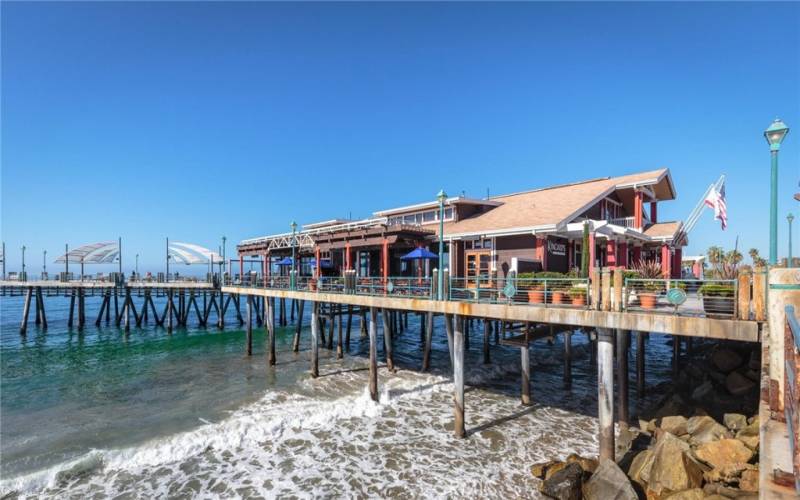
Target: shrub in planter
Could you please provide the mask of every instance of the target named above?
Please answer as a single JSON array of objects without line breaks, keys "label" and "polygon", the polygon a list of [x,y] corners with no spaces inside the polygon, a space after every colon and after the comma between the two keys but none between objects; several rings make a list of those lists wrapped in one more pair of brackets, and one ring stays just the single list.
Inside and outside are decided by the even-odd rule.
[{"label": "shrub in planter", "polygon": [[569,295],[572,300],[572,305],[582,306],[586,304],[587,293],[587,289],[582,287],[573,287],[568,291]]},{"label": "shrub in planter", "polygon": [[529,303],[543,303],[545,299],[544,285],[539,284],[535,284],[528,288],[527,292]]},{"label": "shrub in planter", "polygon": [[706,283],[699,288],[698,293],[702,296],[704,309],[706,313],[711,314],[733,315],[735,306],[735,290],[733,284],[717,283]]}]

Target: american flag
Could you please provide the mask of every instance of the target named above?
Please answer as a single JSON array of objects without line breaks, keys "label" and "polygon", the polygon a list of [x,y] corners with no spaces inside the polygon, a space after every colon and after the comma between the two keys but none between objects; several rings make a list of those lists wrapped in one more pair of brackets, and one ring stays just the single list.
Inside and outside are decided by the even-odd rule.
[{"label": "american flag", "polygon": [[725,185],[723,184],[718,190],[713,187],[705,199],[704,202],[708,207],[714,210],[714,219],[721,221],[721,227],[724,231],[727,226],[727,206],[725,196]]}]

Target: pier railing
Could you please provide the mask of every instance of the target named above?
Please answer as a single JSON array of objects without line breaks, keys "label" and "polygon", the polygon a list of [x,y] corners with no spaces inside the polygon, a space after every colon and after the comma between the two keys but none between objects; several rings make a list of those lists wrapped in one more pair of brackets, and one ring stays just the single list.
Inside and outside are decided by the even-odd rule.
[{"label": "pier railing", "polygon": [[793,305],[786,305],[785,310],[786,319],[784,333],[784,348],[785,352],[784,361],[784,375],[785,379],[784,388],[784,411],[790,445],[796,491],[800,494],[800,428],[798,428],[798,419],[800,415],[800,328]]},{"label": "pier railing", "polygon": [[491,303],[527,304],[545,306],[583,308],[588,308],[590,303],[590,283],[588,278],[518,278],[514,277],[502,278],[487,277],[483,278],[463,278],[455,277],[450,279],[449,300]]},{"label": "pier railing", "polygon": [[[626,311],[643,313],[763,321],[766,317],[766,277],[762,270],[741,272],[736,279],[660,279],[624,278],[625,269],[595,269],[589,278],[580,278],[564,276],[521,278],[512,273],[505,278],[493,275],[477,278],[451,277],[445,268],[443,300],[471,302],[571,308],[621,312]],[[432,277],[403,276],[379,277],[359,277],[351,269],[342,276],[300,276],[296,271],[294,276],[265,276],[255,273],[231,277],[227,275],[223,284],[228,285],[285,290],[361,295],[410,297],[428,299],[436,298],[437,274]]]},{"label": "pier railing", "polygon": [[671,279],[625,279],[622,295],[623,309],[650,312],[656,312],[695,316],[700,316],[730,318],[736,317],[738,297],[738,280],[693,280]]}]

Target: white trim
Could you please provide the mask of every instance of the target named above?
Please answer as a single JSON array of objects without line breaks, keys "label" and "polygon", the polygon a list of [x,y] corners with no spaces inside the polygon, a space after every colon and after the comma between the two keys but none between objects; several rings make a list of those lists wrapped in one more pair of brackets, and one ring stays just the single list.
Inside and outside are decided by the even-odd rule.
[{"label": "white trim", "polygon": [[[384,216],[403,214],[414,211],[439,207],[439,201],[431,201],[394,208],[376,211],[372,214],[379,217]],[[446,205],[455,205],[459,204],[480,205],[499,206],[503,202],[481,199],[477,199],[459,196],[447,198],[444,203]]]}]

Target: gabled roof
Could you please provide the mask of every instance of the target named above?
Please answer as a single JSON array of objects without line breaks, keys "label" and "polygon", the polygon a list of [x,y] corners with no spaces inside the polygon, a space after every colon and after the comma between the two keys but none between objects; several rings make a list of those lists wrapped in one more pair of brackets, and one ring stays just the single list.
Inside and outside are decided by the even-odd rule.
[{"label": "gabled roof", "polygon": [[538,230],[554,229],[567,223],[616,190],[637,187],[659,187],[659,191],[663,192],[666,199],[674,199],[674,190],[671,186],[669,170],[667,168],[611,178],[603,178],[506,195],[492,197],[492,201],[498,201],[502,204],[490,210],[445,226],[445,235],[453,237],[482,234],[505,233],[527,233]]},{"label": "gabled roof", "polygon": [[648,227],[644,230],[644,234],[652,238],[660,239],[663,238],[669,239],[674,237],[676,233],[682,225],[682,223],[678,221],[672,221],[670,222],[665,222],[653,224]]}]

